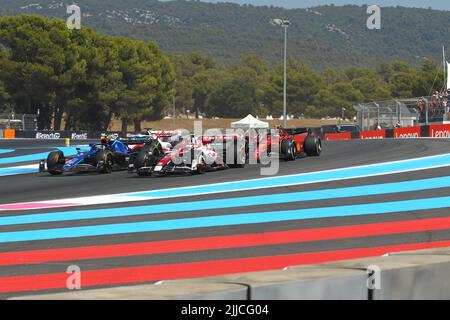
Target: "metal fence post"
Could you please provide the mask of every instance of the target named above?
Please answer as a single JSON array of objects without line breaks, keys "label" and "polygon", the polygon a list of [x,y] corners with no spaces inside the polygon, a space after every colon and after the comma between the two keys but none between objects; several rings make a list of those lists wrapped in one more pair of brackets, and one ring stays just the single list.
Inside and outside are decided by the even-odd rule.
[{"label": "metal fence post", "polygon": [[378,103],[374,103],[377,109],[377,129],[380,125],[380,107]]},{"label": "metal fence post", "polygon": [[402,102],[400,101],[398,101],[399,117],[399,122],[401,125],[402,127],[403,125],[403,121],[402,116],[403,118],[402,109]]},{"label": "metal fence post", "polygon": [[401,108],[400,101],[396,100],[395,99],[396,105],[396,112],[397,122],[401,124],[402,123],[401,118]]},{"label": "metal fence post", "polygon": [[397,100],[395,100],[396,104],[395,112],[396,112],[395,116],[398,124],[399,122],[399,104]]},{"label": "metal fence post", "polygon": [[403,127],[402,114],[402,104],[399,100],[399,122]]},{"label": "metal fence post", "polygon": [[392,108],[389,107],[388,110],[389,108],[390,116],[390,127],[394,127],[393,118],[393,113]]},{"label": "metal fence post", "polygon": [[364,105],[360,105],[360,127],[363,131],[364,127],[364,117],[365,107]]}]

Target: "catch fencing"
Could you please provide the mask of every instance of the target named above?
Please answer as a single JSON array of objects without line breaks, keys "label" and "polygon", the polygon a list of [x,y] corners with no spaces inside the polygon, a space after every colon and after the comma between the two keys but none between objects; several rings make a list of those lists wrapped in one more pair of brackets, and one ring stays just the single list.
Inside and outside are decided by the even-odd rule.
[{"label": "catch fencing", "polygon": [[30,130],[38,130],[38,122],[37,120],[38,116],[33,114],[20,114],[8,113],[0,114],[0,129],[9,130],[23,131]]},{"label": "catch fencing", "polygon": [[400,99],[358,104],[354,108],[357,112],[357,121],[362,130],[367,131],[379,129],[391,129],[397,127],[407,127],[416,126],[420,124],[426,124],[441,123],[449,119],[449,111],[447,105],[447,101],[443,98],[437,98],[433,96],[406,99]]},{"label": "catch fencing", "polygon": [[382,139],[393,138],[397,139],[426,138],[450,138],[450,124],[432,124],[428,125],[425,125],[401,128],[373,130],[349,133],[351,132],[324,134],[322,139],[329,141],[343,140],[360,139]]}]

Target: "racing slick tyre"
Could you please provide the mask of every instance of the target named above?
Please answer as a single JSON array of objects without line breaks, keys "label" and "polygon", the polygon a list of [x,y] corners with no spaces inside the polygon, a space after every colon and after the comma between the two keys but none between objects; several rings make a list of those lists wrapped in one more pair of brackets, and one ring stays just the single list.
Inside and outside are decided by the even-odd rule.
[{"label": "racing slick tyre", "polygon": [[304,150],[308,157],[309,156],[320,156],[322,150],[321,139],[317,137],[310,134],[311,135],[308,135],[304,142],[304,147],[303,145]]},{"label": "racing slick tyre", "polygon": [[135,158],[134,163],[135,169],[136,169],[139,176],[148,176],[152,174],[149,172],[138,170],[141,168],[148,167],[152,166],[155,161],[151,161],[153,156],[151,156],[148,152],[148,150],[144,150],[140,152],[139,152]]},{"label": "racing slick tyre", "polygon": [[96,155],[97,167],[100,162],[102,162],[102,164],[98,171],[101,173],[112,173],[113,159],[112,153],[106,150],[100,150]]},{"label": "racing slick tyre", "polygon": [[52,151],[54,152],[50,152],[47,158],[47,168],[49,173],[53,175],[61,175],[63,172],[60,170],[56,170],[59,164],[60,165],[64,164],[64,156],[62,151]]},{"label": "racing slick tyre", "polygon": [[291,161],[295,160],[297,151],[296,148],[295,143],[291,140],[287,139],[289,140],[283,140],[281,143],[280,153],[283,155],[285,160],[287,161]]},{"label": "racing slick tyre", "polygon": [[191,171],[191,173],[196,174],[202,174],[206,172],[206,163],[202,155],[198,159],[197,165],[196,169]]},{"label": "racing slick tyre", "polygon": [[238,149],[238,145],[237,141],[234,141],[233,146],[233,151],[232,149],[233,155],[233,164],[230,164],[229,167],[234,168],[243,168],[245,167],[246,159],[247,157],[245,148],[246,148],[245,144],[242,145],[240,149]]}]

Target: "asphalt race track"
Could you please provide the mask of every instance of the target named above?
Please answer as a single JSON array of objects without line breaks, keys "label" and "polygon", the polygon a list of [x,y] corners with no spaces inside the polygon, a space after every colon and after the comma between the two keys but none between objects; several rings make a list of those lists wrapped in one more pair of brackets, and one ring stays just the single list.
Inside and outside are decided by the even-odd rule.
[{"label": "asphalt race track", "polygon": [[[281,162],[279,176],[270,178],[260,176],[260,165],[193,176],[178,176],[150,178],[119,171],[109,175],[89,174],[75,174],[55,177],[39,173],[1,175],[2,171],[14,166],[37,164],[35,158],[55,148],[64,146],[64,141],[0,140],[0,298],[36,293],[66,291],[67,267],[75,264],[82,270],[82,288],[128,285],[173,279],[202,277],[222,274],[277,269],[290,266],[381,255],[388,252],[450,246],[450,140],[421,139],[417,140],[356,140],[325,143],[322,157],[298,159],[294,162]],[[77,201],[78,197],[90,197],[89,202]],[[89,141],[81,141],[79,145],[86,145]]]}]

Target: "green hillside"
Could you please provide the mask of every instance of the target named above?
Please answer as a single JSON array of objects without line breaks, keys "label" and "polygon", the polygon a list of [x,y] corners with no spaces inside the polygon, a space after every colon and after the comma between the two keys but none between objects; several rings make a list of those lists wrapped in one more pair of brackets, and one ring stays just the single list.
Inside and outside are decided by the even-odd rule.
[{"label": "green hillside", "polygon": [[[282,29],[272,26],[269,22],[271,18],[280,17],[290,19],[293,24],[289,31],[289,51],[291,55],[304,61],[316,69],[322,70],[326,68],[341,69],[356,65],[373,65],[381,61],[387,62],[399,59],[420,65],[425,57],[432,58],[439,62],[442,45],[449,44],[450,26],[450,12],[399,7],[382,9],[382,30],[370,31],[366,28],[366,8],[357,6],[323,6],[310,9],[289,10],[275,7],[242,6],[228,3],[214,4],[195,1],[175,1],[161,2],[154,0],[80,0],[76,2],[81,8],[83,16],[81,23],[103,33],[126,36],[144,40],[154,39],[164,51],[177,54],[185,54],[196,51],[202,52],[227,65],[235,65],[243,54],[256,53],[274,64],[279,62],[282,56],[283,38]],[[30,13],[62,18],[67,17],[66,8],[73,1],[35,0],[0,0],[0,15],[14,15]]]}]

